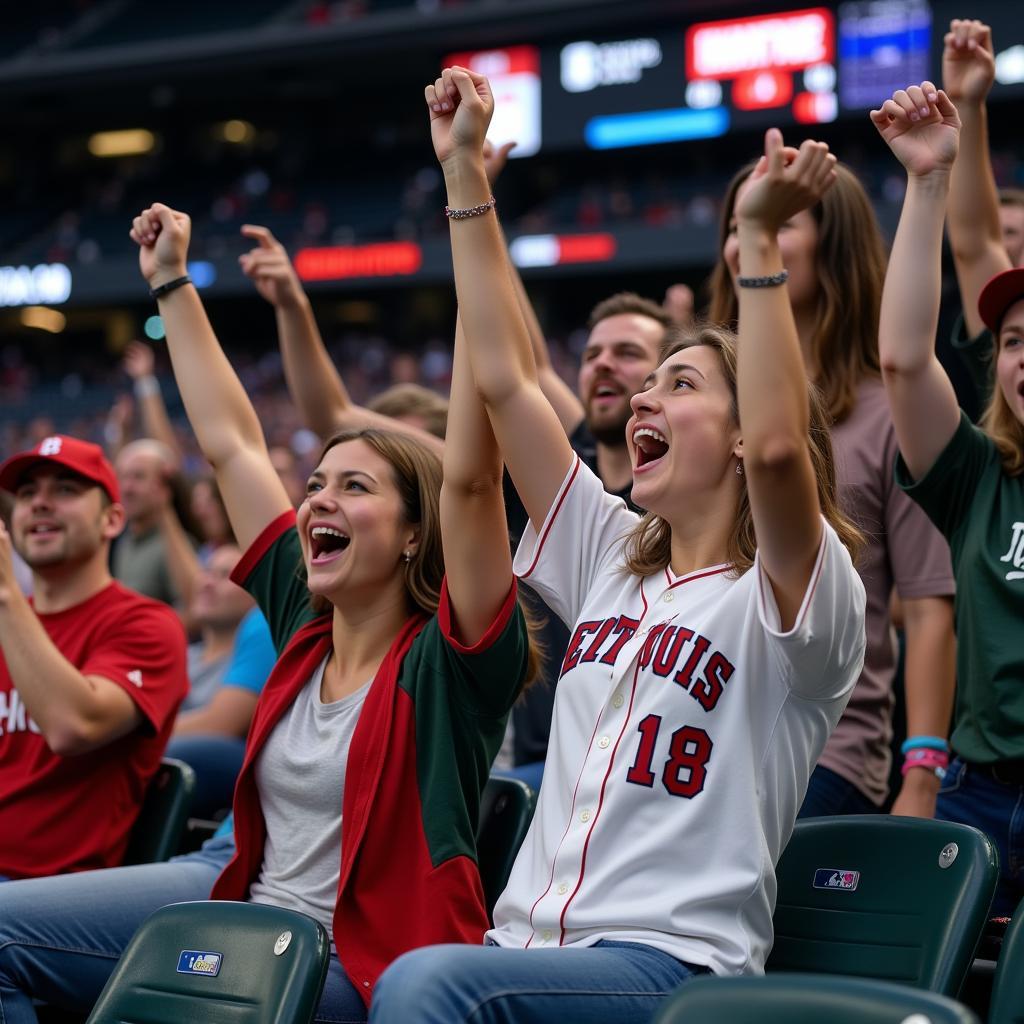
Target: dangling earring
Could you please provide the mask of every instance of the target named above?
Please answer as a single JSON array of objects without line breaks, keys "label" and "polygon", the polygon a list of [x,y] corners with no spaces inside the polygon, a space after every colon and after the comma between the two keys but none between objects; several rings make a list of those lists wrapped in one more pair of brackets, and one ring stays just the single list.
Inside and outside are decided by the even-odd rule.
[{"label": "dangling earring", "polygon": [[403,560],[407,563],[411,562],[412,558],[412,552],[407,550],[403,552]]},{"label": "dangling earring", "polygon": [[738,461],[736,467],[735,471],[737,475],[743,476],[744,474],[743,464],[742,461]]}]

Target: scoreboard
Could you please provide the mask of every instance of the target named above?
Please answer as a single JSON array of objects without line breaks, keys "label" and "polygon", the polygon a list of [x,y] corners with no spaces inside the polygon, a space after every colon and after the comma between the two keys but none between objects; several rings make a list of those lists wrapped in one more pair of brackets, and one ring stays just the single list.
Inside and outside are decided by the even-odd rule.
[{"label": "scoreboard", "polygon": [[[634,36],[576,39],[538,46],[526,41],[510,47],[448,55],[443,65],[463,64],[490,76],[498,104],[490,136],[495,143],[516,139],[512,157],[527,157],[542,149],[609,149],[708,138],[775,125],[815,124],[862,116],[900,87],[929,78],[940,83],[942,38],[951,17],[963,13],[957,0],[844,0],[835,4],[785,8],[744,17],[689,23],[661,24]],[[997,51],[997,82],[992,99],[1024,93],[1024,13],[1014,4],[982,0],[971,7],[971,14],[993,25]]]}]

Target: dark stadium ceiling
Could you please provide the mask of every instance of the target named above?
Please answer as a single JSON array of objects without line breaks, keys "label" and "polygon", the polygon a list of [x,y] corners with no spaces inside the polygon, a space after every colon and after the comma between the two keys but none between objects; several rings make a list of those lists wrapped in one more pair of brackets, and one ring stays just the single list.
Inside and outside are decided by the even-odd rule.
[{"label": "dark stadium ceiling", "polygon": [[349,77],[382,59],[389,61],[389,72],[409,66],[408,59],[451,50],[495,45],[522,36],[525,30],[533,41],[568,32],[642,28],[645,21],[684,16],[689,20],[710,12],[720,15],[752,7],[747,0],[509,0],[442,10],[428,16],[409,10],[387,10],[353,22],[316,26],[275,24],[246,31],[161,40],[157,18],[151,42],[48,54],[32,54],[18,60],[0,61],[0,86],[6,98],[18,97],[21,103],[8,111],[14,116],[35,106],[69,109],[88,107],[102,94],[103,102],[130,108],[150,104],[151,90],[171,81],[178,96],[201,95],[216,78],[220,97],[229,95],[233,83],[238,95],[251,99],[263,95],[280,96],[283,87],[296,95],[335,93],[339,77]]}]

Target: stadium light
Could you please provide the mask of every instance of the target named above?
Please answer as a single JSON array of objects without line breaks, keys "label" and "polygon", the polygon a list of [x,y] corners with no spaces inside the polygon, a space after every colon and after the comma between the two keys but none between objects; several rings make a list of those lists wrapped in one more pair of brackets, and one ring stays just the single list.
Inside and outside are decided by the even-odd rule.
[{"label": "stadium light", "polygon": [[98,132],[90,136],[88,143],[89,152],[96,157],[105,158],[147,154],[152,151],[156,144],[156,136],[151,131],[144,129],[126,129],[122,130]]},{"label": "stadium light", "polygon": [[255,128],[250,122],[238,119],[233,119],[216,125],[214,130],[215,136],[226,142],[234,144],[247,144],[252,142],[255,137]]},{"label": "stadium light", "polygon": [[23,326],[42,330],[51,333],[61,333],[66,327],[66,317],[59,311],[43,306],[29,306],[22,309],[20,315],[21,322]]}]

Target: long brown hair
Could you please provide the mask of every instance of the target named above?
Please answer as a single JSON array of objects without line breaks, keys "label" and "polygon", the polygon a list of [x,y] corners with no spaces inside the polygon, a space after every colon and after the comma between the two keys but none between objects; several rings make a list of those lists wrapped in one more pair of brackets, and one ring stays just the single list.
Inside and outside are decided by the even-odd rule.
[{"label": "long brown hair", "polygon": [[1004,472],[1011,477],[1024,473],[1024,425],[1015,416],[994,376],[994,363],[998,358],[1001,341],[998,334],[995,335],[992,356],[992,388],[990,398],[984,411],[978,422],[982,430],[992,439],[998,451]]},{"label": "long brown hair", "polygon": [[[394,480],[402,503],[405,522],[419,527],[420,539],[416,551],[405,565],[405,583],[410,611],[431,615],[437,613],[445,570],[440,519],[440,494],[443,477],[442,462],[438,455],[415,437],[406,433],[375,428],[362,428],[338,432],[325,442],[317,462],[321,462],[329,450],[340,444],[358,440],[365,442],[391,466]],[[543,652],[538,636],[541,623],[524,602],[519,599],[529,633],[528,658],[524,687],[540,676]],[[311,605],[316,614],[326,614],[331,608],[329,601],[321,595],[311,595]]]},{"label": "long brown hair", "polygon": [[[816,259],[819,283],[811,354],[827,411],[835,423],[841,423],[854,409],[858,385],[866,376],[880,376],[878,328],[886,265],[886,249],[872,204],[856,175],[842,164],[836,164],[837,181],[810,211],[819,229]],[[737,173],[728,186],[721,211],[717,261],[708,282],[709,303],[708,319],[734,327],[737,319],[737,302],[734,287],[723,255],[738,190],[756,165],[750,162]]]},{"label": "long brown hair", "polygon": [[[836,475],[830,433],[830,421],[818,388],[811,381],[807,382],[810,411],[808,445],[815,477],[821,512],[855,560],[863,541],[861,533],[840,510],[837,498]],[[626,568],[633,575],[648,576],[661,571],[669,565],[671,557],[671,528],[665,519],[648,512],[628,535],[625,548]],[[732,396],[732,416],[739,423],[737,393],[737,335],[721,325],[697,324],[685,331],[684,337],[665,346],[659,359],[659,364],[675,353],[690,348],[704,346],[715,351]],[[741,575],[753,565],[757,544],[746,482],[743,478],[727,550],[727,557],[736,575]]]}]

